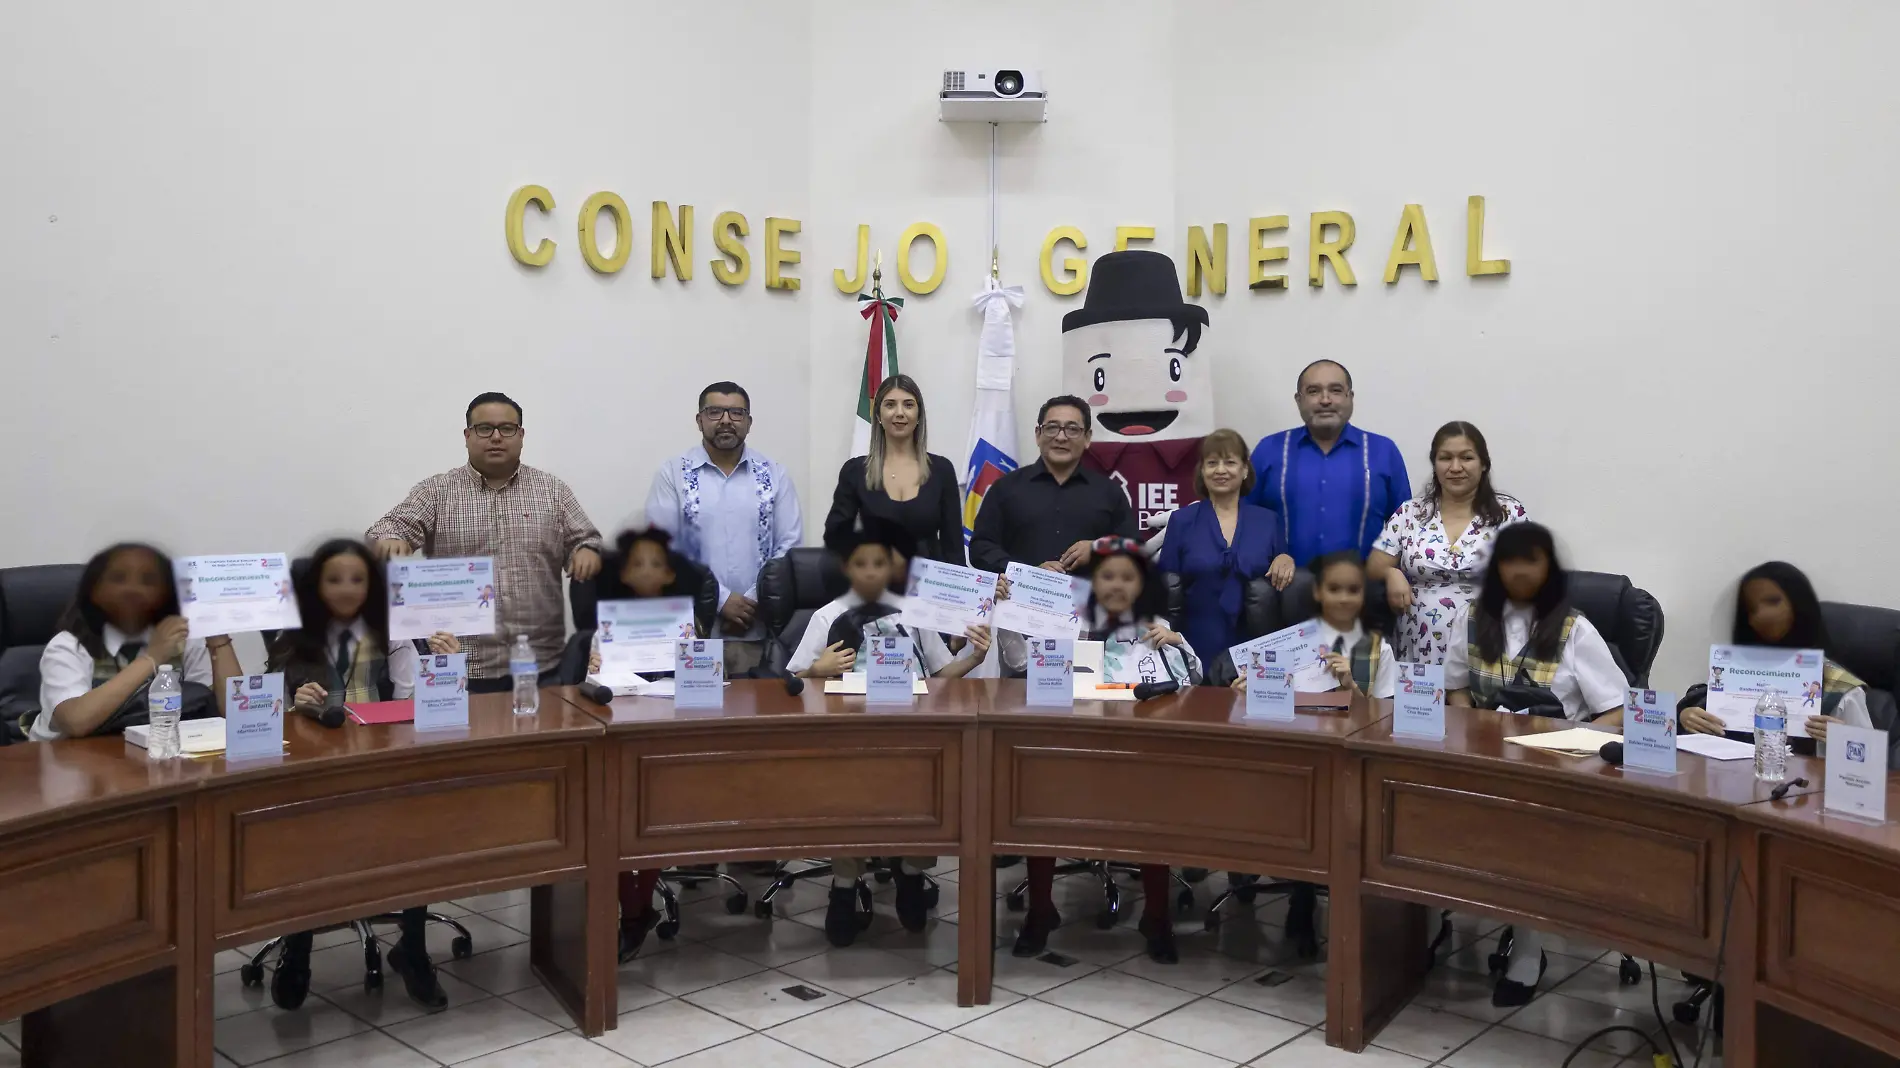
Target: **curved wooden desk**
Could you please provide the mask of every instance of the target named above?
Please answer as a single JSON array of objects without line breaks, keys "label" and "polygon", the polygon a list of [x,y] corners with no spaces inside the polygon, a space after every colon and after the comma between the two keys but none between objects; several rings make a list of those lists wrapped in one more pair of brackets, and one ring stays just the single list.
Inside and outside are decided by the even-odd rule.
[{"label": "curved wooden desk", "polygon": [[[987,870],[996,852],[1109,857],[1296,876],[1329,886],[1328,1041],[1357,1050],[1418,986],[1429,906],[1454,907],[1581,937],[1706,974],[1723,958],[1730,1068],[1802,1063],[1843,1036],[1885,1053],[1900,1052],[1900,985],[1889,973],[1900,927],[1900,831],[1824,816],[1812,788],[1771,803],[1746,760],[1724,764],[1683,753],[1679,775],[1652,776],[1507,745],[1507,737],[1566,725],[1452,708],[1444,743],[1393,738],[1384,703],[1316,695],[1290,724],[1245,720],[1235,693],[1205,687],[1139,704],[1090,702],[1053,710],[1027,708],[1021,681],[940,682],[914,708],[880,709],[812,687],[792,698],[777,681],[734,683],[724,709],[701,713],[649,698],[595,705],[570,689],[545,691],[539,716],[513,717],[505,695],[474,697],[467,731],[421,734],[406,725],[329,731],[293,718],[282,759],[151,764],[117,738],[14,747],[0,757],[0,1018],[24,1013],[28,1065],[209,1065],[212,1055],[212,956],[220,948],[402,905],[531,885],[532,963],[589,1035],[615,1025],[615,873],[634,867],[803,855],[957,854],[970,871]],[[959,883],[959,1001],[988,1001],[996,928],[989,881],[965,877]],[[1791,774],[1822,782],[1819,764],[1797,758]]]}]

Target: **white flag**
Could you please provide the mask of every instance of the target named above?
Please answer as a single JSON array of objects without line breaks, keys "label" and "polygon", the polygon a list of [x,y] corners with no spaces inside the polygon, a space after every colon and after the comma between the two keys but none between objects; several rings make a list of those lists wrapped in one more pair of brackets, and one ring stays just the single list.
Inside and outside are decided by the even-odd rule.
[{"label": "white flag", "polygon": [[967,461],[959,471],[959,482],[964,490],[964,534],[966,546],[985,493],[996,480],[1018,466],[1012,391],[1015,355],[1012,310],[1023,306],[1023,289],[1019,286],[1004,287],[993,277],[988,280],[985,291],[973,297],[973,306],[985,317],[977,346],[976,388],[969,439],[970,445]]}]

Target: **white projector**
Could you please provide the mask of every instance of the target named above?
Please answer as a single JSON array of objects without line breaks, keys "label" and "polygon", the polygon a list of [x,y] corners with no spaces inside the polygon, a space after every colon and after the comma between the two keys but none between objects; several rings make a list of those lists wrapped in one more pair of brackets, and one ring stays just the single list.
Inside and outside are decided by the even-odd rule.
[{"label": "white projector", "polygon": [[940,122],[1045,122],[1046,94],[1038,71],[1007,68],[971,68],[944,71],[940,95]]}]

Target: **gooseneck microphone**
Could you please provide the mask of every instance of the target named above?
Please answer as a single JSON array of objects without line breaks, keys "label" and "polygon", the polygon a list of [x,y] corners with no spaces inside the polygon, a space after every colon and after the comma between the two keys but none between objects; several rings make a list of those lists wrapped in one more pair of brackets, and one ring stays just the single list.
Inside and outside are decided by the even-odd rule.
[{"label": "gooseneck microphone", "polygon": [[1612,740],[1604,744],[1597,753],[1605,762],[1615,766],[1622,766],[1624,762],[1624,744],[1619,740]]},{"label": "gooseneck microphone", "polygon": [[1156,697],[1178,692],[1180,688],[1180,684],[1176,679],[1170,679],[1140,683],[1133,688],[1133,695],[1136,701],[1143,701]]}]

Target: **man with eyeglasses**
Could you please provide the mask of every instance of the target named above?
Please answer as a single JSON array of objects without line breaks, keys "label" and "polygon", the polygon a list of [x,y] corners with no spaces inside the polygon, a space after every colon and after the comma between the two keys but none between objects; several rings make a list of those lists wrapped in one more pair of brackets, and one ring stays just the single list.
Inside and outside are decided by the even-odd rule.
[{"label": "man with eyeglasses", "polygon": [[712,571],[718,580],[720,605],[716,636],[724,639],[728,678],[755,669],[762,655],[762,630],[757,610],[757,578],[764,563],[800,544],[803,524],[795,488],[785,468],[745,445],[752,422],[749,393],[736,383],[723,381],[707,386],[700,394],[696,421],[702,437],[700,445],[663,463],[654,478],[645,507],[649,524],[669,532],[681,554]]},{"label": "man with eyeglasses", "polygon": [[558,666],[566,635],[561,578],[564,566],[578,581],[590,581],[600,570],[600,535],[568,486],[554,475],[520,463],[524,435],[522,407],[503,393],[486,392],[471,400],[464,417],[468,464],[425,480],[365,534],[380,560],[420,552],[436,558],[492,557],[497,580],[496,635],[465,637],[472,692],[505,692],[510,686],[508,652],[515,635],[527,634],[545,680]]},{"label": "man with eyeglasses", "polygon": [[1127,495],[1109,476],[1083,466],[1082,459],[1091,441],[1092,419],[1087,403],[1076,396],[1057,396],[1042,404],[1035,430],[1040,459],[1001,477],[986,492],[974,526],[968,553],[972,566],[1002,574],[1010,561],[1062,571],[1073,571],[1087,562],[1093,540],[1110,534],[1132,539],[1138,533]]},{"label": "man with eyeglasses", "polygon": [[1300,568],[1327,554],[1348,549],[1365,558],[1390,515],[1412,496],[1402,455],[1392,440],[1350,425],[1355,399],[1351,374],[1341,363],[1323,358],[1308,365],[1297,379],[1295,398],[1304,426],[1263,437],[1251,456],[1258,480],[1248,502],[1277,511],[1283,545]]}]

